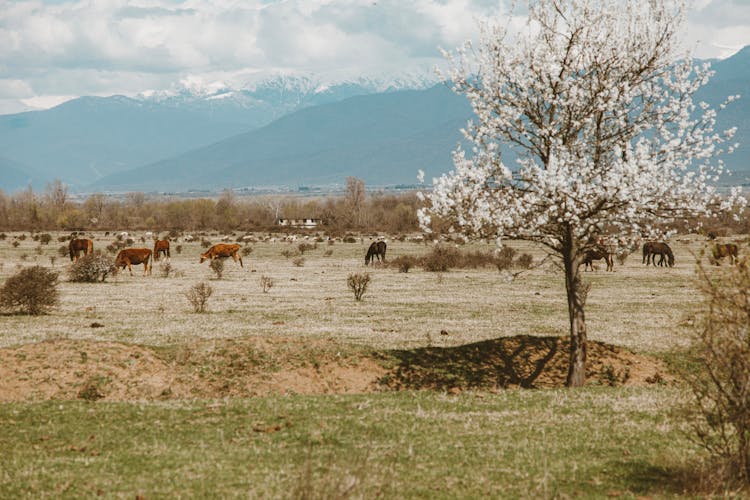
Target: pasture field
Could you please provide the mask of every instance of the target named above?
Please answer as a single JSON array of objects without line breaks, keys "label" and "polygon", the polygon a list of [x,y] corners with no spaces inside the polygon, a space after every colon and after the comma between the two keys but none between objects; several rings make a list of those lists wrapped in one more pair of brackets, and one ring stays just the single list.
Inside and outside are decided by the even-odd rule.
[{"label": "pasture field", "polygon": [[[142,276],[142,265],[96,285],[66,282],[67,257],[58,255],[59,241],[42,246],[28,237],[14,247],[12,233],[0,245],[0,283],[20,267],[39,263],[61,271],[60,306],[45,316],[3,315],[0,319],[0,467],[0,496],[116,496],[397,497],[531,497],[671,496],[700,491],[701,478],[690,472],[701,460],[701,453],[685,438],[673,412],[685,394],[667,371],[689,343],[684,327],[701,299],[694,281],[694,256],[706,242],[694,234],[672,239],[676,268],[647,268],[636,253],[611,273],[600,270],[585,273],[591,284],[586,313],[592,353],[603,356],[589,377],[591,387],[573,391],[556,388],[529,390],[501,389],[502,374],[492,372],[492,350],[515,348],[506,339],[535,346],[537,359],[552,337],[568,337],[568,321],[562,273],[550,263],[524,273],[512,281],[493,268],[459,269],[433,274],[414,267],[407,274],[386,266],[363,268],[368,236],[354,243],[320,242],[297,262],[281,253],[301,243],[256,241],[242,267],[227,259],[222,280],[197,259],[203,249],[199,242],[172,241],[171,275],[163,278],[156,262],[151,276]],[[194,313],[183,293],[202,280],[214,289],[205,314]],[[348,274],[367,271],[373,279],[361,303],[345,286]],[[430,245],[389,239],[388,257],[425,254]],[[539,261],[544,253],[524,243],[509,243]],[[559,385],[560,373],[536,380],[538,388]],[[94,249],[103,249],[115,239],[95,232]],[[261,276],[271,277],[274,286],[265,294],[260,285]],[[493,247],[475,242],[460,249],[488,250]],[[206,238],[219,243],[220,234],[208,234]]]}]

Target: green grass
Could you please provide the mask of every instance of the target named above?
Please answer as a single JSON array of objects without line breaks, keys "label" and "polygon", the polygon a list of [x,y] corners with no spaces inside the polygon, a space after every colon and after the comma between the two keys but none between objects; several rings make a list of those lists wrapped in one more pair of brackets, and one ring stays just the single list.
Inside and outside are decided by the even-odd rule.
[{"label": "green grass", "polygon": [[387,393],[355,396],[275,397],[245,400],[181,401],[155,403],[53,402],[0,405],[0,497],[91,496],[200,497],[284,497],[297,496],[332,497],[344,491],[356,497],[442,498],[539,497],[670,496],[683,493],[682,468],[696,453],[667,414],[680,396],[674,388],[627,389],[588,388],[584,390],[505,391],[500,393],[466,393],[456,396],[427,392]]}]

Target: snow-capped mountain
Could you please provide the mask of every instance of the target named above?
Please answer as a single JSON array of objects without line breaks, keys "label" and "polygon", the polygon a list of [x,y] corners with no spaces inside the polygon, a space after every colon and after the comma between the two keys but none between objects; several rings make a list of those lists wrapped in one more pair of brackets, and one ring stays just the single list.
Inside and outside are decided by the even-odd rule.
[{"label": "snow-capped mountain", "polygon": [[[81,97],[47,110],[21,113],[0,116],[0,148],[5,158],[38,173],[34,178],[42,183],[58,178],[76,190],[88,185],[105,176],[151,163],[243,133],[262,127],[290,113],[312,106],[340,101],[351,97],[411,88],[424,89],[435,76],[415,74],[384,78],[325,79],[309,75],[290,75],[280,74],[246,79],[242,82],[205,82],[199,79],[186,79],[166,90],[143,92],[135,96]],[[0,182],[0,188],[14,190],[20,186]]]},{"label": "snow-capped mountain", "polygon": [[310,74],[286,74],[280,73],[250,78],[238,83],[219,81],[207,82],[199,78],[191,77],[182,80],[168,89],[156,91],[152,90],[139,93],[134,99],[146,102],[223,117],[232,120],[237,120],[236,115],[252,112],[254,120],[247,123],[255,128],[266,124],[289,113],[306,107],[334,102],[355,96],[406,90],[418,90],[428,88],[437,83],[437,76],[431,72],[404,72],[390,76],[362,77],[343,79],[325,78]]}]

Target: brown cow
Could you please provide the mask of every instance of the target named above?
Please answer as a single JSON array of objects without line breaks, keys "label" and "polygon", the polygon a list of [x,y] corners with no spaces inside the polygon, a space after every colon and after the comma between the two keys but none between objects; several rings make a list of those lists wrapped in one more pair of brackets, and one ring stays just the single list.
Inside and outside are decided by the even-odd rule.
[{"label": "brown cow", "polygon": [[88,255],[93,253],[93,241],[90,239],[81,238],[79,239],[72,239],[69,244],[69,252],[71,261],[77,261],[80,256],[81,251],[84,255]]},{"label": "brown cow", "polygon": [[115,263],[116,267],[124,269],[127,266],[132,277],[132,271],[131,264],[144,264],[144,275],[151,274],[151,267],[149,263],[152,253],[151,249],[145,248],[127,248],[120,251],[117,256]]},{"label": "brown cow", "polygon": [[202,263],[206,260],[212,260],[216,258],[225,258],[232,257],[235,262],[239,261],[241,267],[244,267],[242,261],[240,254],[239,256],[240,244],[225,244],[221,243],[212,246],[204,253],[200,255],[200,263]]},{"label": "brown cow", "polygon": [[156,240],[154,245],[153,256],[154,261],[159,261],[160,254],[164,254],[167,258],[171,258],[170,251],[170,245],[169,240]]}]

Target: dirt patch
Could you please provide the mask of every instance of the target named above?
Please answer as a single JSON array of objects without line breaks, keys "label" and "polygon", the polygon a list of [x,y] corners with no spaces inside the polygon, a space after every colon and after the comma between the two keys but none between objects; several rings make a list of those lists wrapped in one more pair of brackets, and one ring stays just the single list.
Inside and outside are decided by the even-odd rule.
[{"label": "dirt patch", "polygon": [[[568,360],[568,342],[563,338],[527,337],[503,338],[455,347],[373,352],[344,345],[331,340],[268,338],[254,337],[234,340],[199,341],[167,348],[156,348],[112,342],[57,340],[0,349],[0,401],[18,401],[60,399],[150,400],[161,399],[241,397],[291,393],[303,394],[360,393],[388,390],[491,390],[507,387],[551,387],[564,385]],[[618,347],[595,342],[588,342],[588,380],[590,384],[619,385],[642,385],[671,382],[665,366],[658,360],[633,353]]]}]

